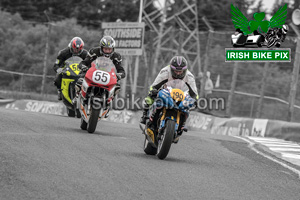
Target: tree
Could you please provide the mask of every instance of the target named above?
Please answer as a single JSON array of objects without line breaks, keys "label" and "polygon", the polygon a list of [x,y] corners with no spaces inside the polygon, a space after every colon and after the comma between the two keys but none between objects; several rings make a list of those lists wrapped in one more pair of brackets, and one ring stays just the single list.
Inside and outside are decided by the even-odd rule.
[{"label": "tree", "polygon": [[107,0],[96,1],[92,0],[63,0],[65,1],[57,0],[48,1],[46,0],[17,0],[13,2],[8,0],[4,0],[0,2],[0,7],[4,10],[11,13],[20,13],[20,14],[24,20],[34,21],[39,22],[47,22],[47,19],[43,12],[48,9],[51,21],[60,21],[69,18],[76,18],[78,23],[85,26],[91,26],[89,27],[99,28],[101,22],[114,22],[118,19],[121,19],[123,21],[130,21],[134,22],[138,20],[139,6],[139,0],[113,0],[115,1]]}]

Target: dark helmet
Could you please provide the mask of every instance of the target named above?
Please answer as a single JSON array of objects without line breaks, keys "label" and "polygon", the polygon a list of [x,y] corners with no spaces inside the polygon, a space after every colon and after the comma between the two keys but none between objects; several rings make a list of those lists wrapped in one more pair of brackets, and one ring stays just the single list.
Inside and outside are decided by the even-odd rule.
[{"label": "dark helmet", "polygon": [[182,56],[175,56],[171,59],[170,63],[171,73],[173,78],[176,79],[183,79],[185,77],[187,70],[187,60]]},{"label": "dark helmet", "polygon": [[[110,36],[104,36],[100,41],[100,53],[107,57],[110,57],[114,52],[115,44],[115,40]],[[108,52],[105,52],[104,53],[103,48],[108,48],[112,50]]]},{"label": "dark helmet", "polygon": [[72,54],[78,55],[82,53],[84,45],[84,44],[83,40],[79,37],[74,37],[70,42],[68,46]]}]

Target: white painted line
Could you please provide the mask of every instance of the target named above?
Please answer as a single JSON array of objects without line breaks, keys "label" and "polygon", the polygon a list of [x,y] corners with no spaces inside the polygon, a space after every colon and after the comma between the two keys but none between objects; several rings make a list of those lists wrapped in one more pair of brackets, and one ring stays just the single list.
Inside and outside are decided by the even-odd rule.
[{"label": "white painted line", "polygon": [[257,153],[270,160],[277,163],[286,168],[292,171],[297,174],[299,179],[300,179],[300,170],[297,169],[288,165],[283,162],[272,157],[262,152],[261,152],[254,147],[255,143],[250,140],[249,139],[238,136],[233,136],[235,137],[243,140],[249,143],[249,148],[251,149]]},{"label": "white painted line", "polygon": [[264,143],[265,146],[270,147],[299,147],[300,149],[300,145],[294,144],[266,144]]},{"label": "white painted line", "polygon": [[296,148],[269,148],[270,150],[275,151],[291,151],[300,152],[300,147]]},{"label": "white painted line", "polygon": [[269,138],[257,137],[253,136],[249,136],[247,137],[255,140],[266,141],[284,141],[284,140],[276,138]]},{"label": "white painted line", "polygon": [[248,139],[252,139],[252,140],[266,144],[286,144],[287,145],[292,144],[296,145],[298,144],[290,142],[282,141],[265,141],[255,140],[251,138]]},{"label": "white painted line", "polygon": [[280,154],[284,157],[296,159],[300,159],[300,155],[292,154],[284,153]]},{"label": "white painted line", "polygon": [[261,140],[263,139],[259,139],[256,137],[249,136],[246,138],[253,140],[257,142],[262,143],[267,146],[270,145],[281,145],[285,146],[283,145],[291,146],[291,145],[300,147],[300,145],[297,143],[283,140],[273,139],[274,138],[267,139]]}]

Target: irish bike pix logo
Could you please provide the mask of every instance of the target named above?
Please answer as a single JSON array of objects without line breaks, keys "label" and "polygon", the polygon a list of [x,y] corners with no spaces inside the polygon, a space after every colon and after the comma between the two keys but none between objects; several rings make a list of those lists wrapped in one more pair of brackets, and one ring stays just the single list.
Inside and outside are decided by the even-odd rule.
[{"label": "irish bike pix logo", "polygon": [[287,16],[287,4],[280,7],[274,15],[269,21],[265,19],[266,15],[264,12],[257,12],[253,14],[253,20],[248,20],[245,16],[238,8],[231,4],[231,17],[235,30],[234,34],[231,35],[231,43],[234,48],[228,49],[225,50],[226,58],[225,62],[240,61],[244,62],[246,61],[267,62],[265,61],[274,62],[290,62],[290,49],[284,49],[280,47],[285,40],[289,27],[285,23]]}]

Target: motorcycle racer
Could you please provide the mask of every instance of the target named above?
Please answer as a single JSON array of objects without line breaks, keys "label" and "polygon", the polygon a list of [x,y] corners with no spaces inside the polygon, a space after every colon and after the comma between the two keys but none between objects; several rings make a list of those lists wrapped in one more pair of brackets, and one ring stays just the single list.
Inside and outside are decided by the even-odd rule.
[{"label": "motorcycle racer", "polygon": [[[169,81],[177,79],[180,79],[184,81],[189,88],[189,92],[191,97],[195,99],[195,100],[198,99],[198,94],[197,90],[196,83],[194,76],[187,68],[188,68],[187,61],[183,56],[174,56],[171,60],[169,65],[168,65],[162,69],[161,70],[153,83],[150,88],[149,94],[148,95],[144,100],[144,109],[143,114],[139,123],[146,124],[147,114],[150,107],[154,102],[154,99],[157,95],[158,91],[161,87],[162,86]],[[152,116],[150,118],[150,123],[156,119],[156,112],[153,112]]]},{"label": "motorcycle racer", "polygon": [[266,36],[267,34],[267,40],[268,40],[272,37],[278,37],[279,39],[279,40],[276,44],[276,45],[274,46],[279,47],[281,46],[281,42],[284,42],[288,31],[289,29],[288,25],[283,25],[282,28],[270,28],[267,33]]},{"label": "motorcycle racer", "polygon": [[79,37],[74,37],[70,42],[67,47],[59,51],[56,61],[53,67],[53,70],[57,73],[55,78],[54,80],[54,84],[57,88],[58,92],[58,100],[62,100],[61,93],[61,86],[62,76],[61,71],[62,73],[62,68],[64,67],[65,63],[66,60],[73,56],[78,56],[82,58],[84,60],[88,53],[84,48],[84,44],[83,40]]},{"label": "motorcycle racer", "polygon": [[[89,50],[88,54],[84,60],[80,62],[79,67],[82,71],[80,73],[82,77],[84,77],[87,71],[91,66],[91,63],[99,57],[103,56],[108,58],[112,61],[116,68],[117,72],[120,76],[118,74],[118,80],[125,78],[126,74],[124,69],[122,66],[122,57],[119,53],[115,52],[115,40],[110,36],[104,36],[100,41],[100,45],[99,47],[95,47]],[[114,97],[118,94],[120,90],[120,85],[118,81],[114,93]],[[80,88],[82,84],[83,78],[79,78],[77,82],[77,87]],[[108,117],[108,114],[105,116]]]}]

